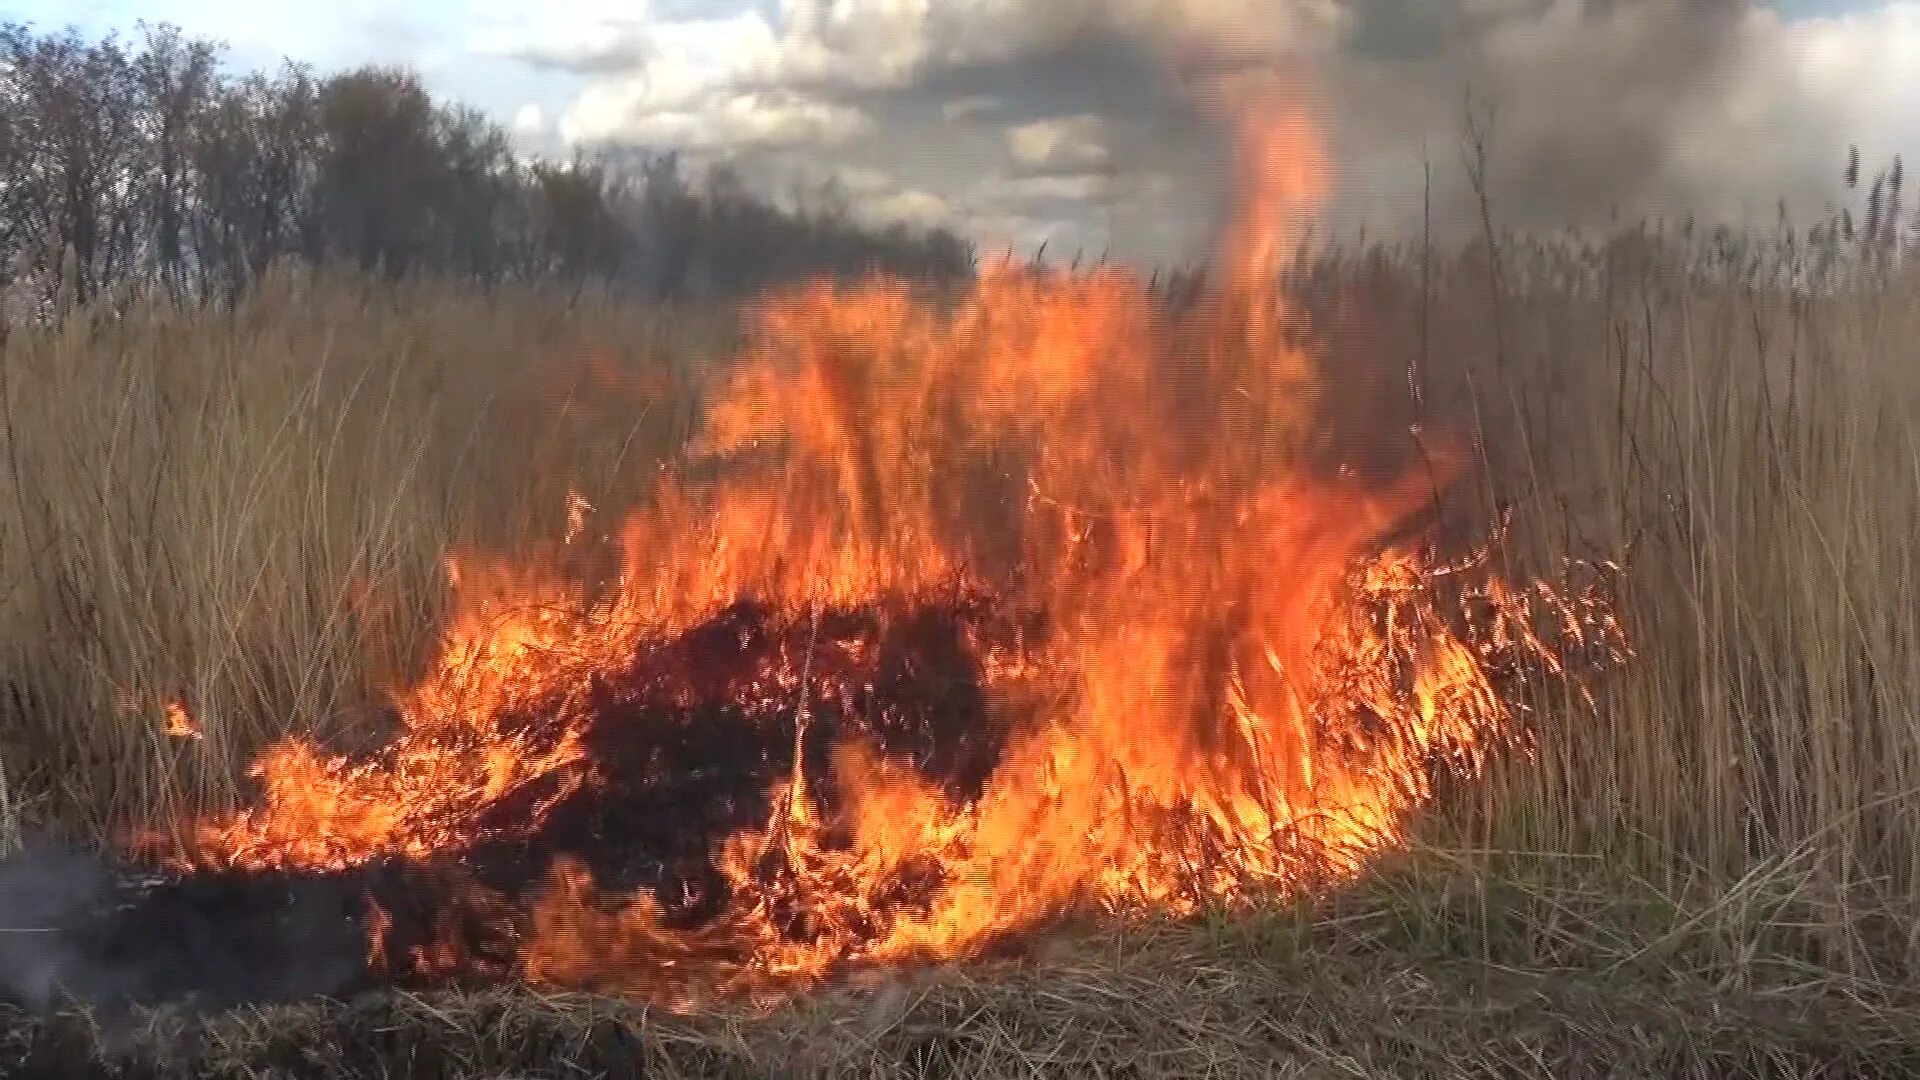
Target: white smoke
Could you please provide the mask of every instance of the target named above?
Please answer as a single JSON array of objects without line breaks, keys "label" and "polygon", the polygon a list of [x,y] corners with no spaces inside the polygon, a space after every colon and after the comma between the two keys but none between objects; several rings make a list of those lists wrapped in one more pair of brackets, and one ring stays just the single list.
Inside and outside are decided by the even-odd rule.
[{"label": "white smoke", "polygon": [[349,985],[365,971],[367,938],[358,920],[359,896],[349,884],[320,878],[278,881],[263,877],[177,881],[125,876],[99,856],[50,845],[37,845],[0,863],[0,998],[41,1014],[75,1003],[91,1008],[106,1022],[124,1021],[133,1005],[195,1005],[207,1008],[335,993]]}]

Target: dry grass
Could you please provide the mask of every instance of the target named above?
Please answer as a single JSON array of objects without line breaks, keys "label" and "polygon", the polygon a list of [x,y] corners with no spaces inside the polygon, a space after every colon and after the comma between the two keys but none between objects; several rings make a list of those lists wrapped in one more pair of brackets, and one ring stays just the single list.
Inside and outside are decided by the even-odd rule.
[{"label": "dry grass", "polygon": [[[1424,826],[1417,856],[1320,919],[1274,918],[1114,941],[1118,956],[1025,972],[946,973],[910,996],[813,1003],[762,1023],[660,1021],[569,998],[399,999],[231,1016],[140,1042],[169,1075],[504,1075],[542,1055],[650,1075],[1663,1075],[1694,1076],[1893,1075],[1920,1068],[1920,1016],[1904,989],[1920,964],[1920,412],[1920,274],[1876,269],[1814,294],[1775,284],[1777,261],[1722,285],[1683,272],[1683,257],[1638,243],[1588,253],[1542,244],[1422,268],[1418,252],[1341,261],[1324,281],[1350,311],[1338,341],[1407,371],[1431,408],[1483,433],[1485,501],[1515,510],[1508,560],[1548,573],[1567,554],[1625,562],[1623,611],[1639,656],[1589,711],[1549,679],[1534,688],[1540,752],[1451,797]],[[372,299],[353,284],[286,279],[227,317],[146,310],[7,337],[0,509],[0,657],[25,706],[0,731],[0,824],[52,820],[97,839],[124,823],[232,800],[247,755],[291,728],[360,739],[370,678],[416,659],[439,604],[438,557],[455,540],[511,547],[560,524],[559,475],[606,503],[637,497],[643,455],[672,444],[691,407],[684,380],[653,396],[581,391],[574,409],[524,394],[531,356],[565,361],[587,342],[614,347],[632,372],[661,352],[683,373],[710,354],[722,320],[518,296],[462,297],[422,287]],[[153,700],[120,708],[121,690],[184,694],[207,730],[198,742],[165,739]],[[71,1065],[72,1032],[58,1024],[17,1034]],[[400,603],[371,609],[348,602],[365,587]]]},{"label": "dry grass", "polygon": [[[6,336],[0,406],[0,662],[9,708],[0,731],[1,805],[99,841],[128,823],[231,802],[253,751],[288,731],[311,731],[349,745],[368,736],[370,683],[416,663],[436,624],[442,557],[456,541],[510,549],[559,528],[569,482],[599,498],[629,497],[652,452],[675,444],[689,414],[691,370],[728,329],[723,320],[510,293],[469,297],[422,285],[376,295],[354,280],[313,280],[289,270],[231,313],[179,312],[158,304],[78,313],[55,327],[16,327]],[[647,395],[595,381],[588,347],[603,349],[614,371],[661,370],[663,390]],[[204,737],[180,741],[161,732],[166,699],[184,700]]]},{"label": "dry grass", "polygon": [[[1888,983],[1907,980],[1920,956],[1920,606],[1913,602],[1920,559],[1920,377],[1910,347],[1920,336],[1920,274],[1870,272],[1818,297],[1742,281],[1713,287],[1683,276],[1671,262],[1636,265],[1616,251],[1624,270],[1583,298],[1553,290],[1506,299],[1502,357],[1469,340],[1442,345],[1448,355],[1477,357],[1480,418],[1513,453],[1494,465],[1491,485],[1525,524],[1510,555],[1522,565],[1549,566],[1560,553],[1590,553],[1629,565],[1621,607],[1639,658],[1607,688],[1597,717],[1567,706],[1551,683],[1540,686],[1541,757],[1476,790],[1476,804],[1435,827],[1436,844],[1504,854],[1476,856],[1475,873],[1644,895],[1688,914],[1657,949],[1741,973],[1770,957]],[[1471,313],[1472,299],[1441,291],[1438,309]],[[1542,926],[1557,921],[1550,905],[1537,912]]]}]

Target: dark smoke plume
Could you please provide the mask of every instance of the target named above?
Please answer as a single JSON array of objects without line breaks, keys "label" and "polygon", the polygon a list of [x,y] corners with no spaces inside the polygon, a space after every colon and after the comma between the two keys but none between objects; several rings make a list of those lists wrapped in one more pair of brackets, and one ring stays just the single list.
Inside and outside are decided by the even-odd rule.
[{"label": "dark smoke plume", "polygon": [[1506,224],[1546,227],[1599,223],[1612,213],[1752,221],[1772,215],[1778,199],[1817,200],[1825,155],[1799,113],[1779,21],[1749,0],[1495,0],[1491,1],[1355,0],[1355,21],[1345,47],[1323,64],[1330,99],[1339,102],[1338,131],[1350,173],[1351,214],[1397,204],[1399,224],[1420,208],[1421,156],[1433,160],[1445,184],[1438,209],[1446,225],[1475,217],[1467,166],[1484,164],[1487,192]]}]

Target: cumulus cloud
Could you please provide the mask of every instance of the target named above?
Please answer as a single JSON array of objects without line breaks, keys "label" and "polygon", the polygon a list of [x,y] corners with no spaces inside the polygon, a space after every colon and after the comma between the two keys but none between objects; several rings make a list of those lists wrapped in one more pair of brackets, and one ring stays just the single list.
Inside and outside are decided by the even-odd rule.
[{"label": "cumulus cloud", "polygon": [[877,196],[894,191],[897,186],[895,179],[884,170],[857,166],[844,166],[830,171],[829,178],[845,192],[853,196]]},{"label": "cumulus cloud", "polygon": [[1001,199],[1016,202],[1050,199],[1094,203],[1102,202],[1112,195],[1114,188],[1112,176],[1100,173],[1076,173],[1072,174],[1048,174],[1010,178],[996,185],[996,191]]},{"label": "cumulus cloud", "polygon": [[1352,16],[1344,0],[918,0],[784,0],[781,71],[790,76],[824,79],[862,86],[899,86],[936,69],[995,63],[1045,53],[1075,41],[1105,34],[1152,38],[1172,44],[1177,52],[1196,58],[1257,55],[1322,48],[1336,40]]},{"label": "cumulus cloud", "polygon": [[874,200],[871,204],[870,213],[872,217],[885,221],[897,221],[923,226],[941,226],[951,224],[954,219],[954,211],[948,200],[941,196],[921,189],[907,189],[894,192]]},{"label": "cumulus cloud", "polygon": [[778,89],[739,91],[717,89],[677,100],[672,107],[650,107],[647,101],[613,99],[598,103],[599,108],[577,107],[567,117],[566,132],[575,141],[619,140],[661,145],[706,152],[760,148],[832,147],[872,131],[872,121],[863,111],[853,106],[812,98],[792,90]]},{"label": "cumulus cloud", "polygon": [[1340,169],[1328,213],[1336,224],[1363,221],[1376,231],[1418,226],[1427,159],[1437,166],[1439,225],[1471,218],[1462,175],[1462,119],[1471,109],[1487,132],[1487,173],[1504,221],[1543,226],[1601,221],[1612,211],[1767,221],[1782,197],[1803,211],[1832,197],[1846,143],[1859,140],[1871,160],[1920,145],[1920,0],[1898,0],[1840,17],[1789,20],[1753,0],[786,0],[693,19],[597,0],[521,25],[495,26],[493,46],[582,80],[572,104],[552,120],[568,139],[785,155],[787,165],[815,154],[843,167],[883,172],[891,183],[852,193],[929,219],[937,202],[984,241],[1072,237],[1150,259],[1191,256],[1219,219],[1229,150],[1217,113],[1196,106],[1195,93],[1248,68],[1278,64],[1311,88]]},{"label": "cumulus cloud", "polygon": [[1016,126],[1006,131],[1006,142],[1014,164],[1038,174],[1103,167],[1109,162],[1109,152],[1105,142],[1106,122],[1099,116],[1083,114],[1071,116],[1052,117]]},{"label": "cumulus cloud", "polygon": [[536,103],[528,103],[521,106],[516,112],[511,123],[511,128],[514,134],[524,139],[535,139],[545,134],[547,127],[547,120],[543,109]]},{"label": "cumulus cloud", "polygon": [[553,18],[547,10],[495,0],[477,6],[468,45],[482,54],[512,56],[536,65],[586,72],[617,73],[654,58],[653,23],[647,3],[622,0],[575,0],[564,18]]}]

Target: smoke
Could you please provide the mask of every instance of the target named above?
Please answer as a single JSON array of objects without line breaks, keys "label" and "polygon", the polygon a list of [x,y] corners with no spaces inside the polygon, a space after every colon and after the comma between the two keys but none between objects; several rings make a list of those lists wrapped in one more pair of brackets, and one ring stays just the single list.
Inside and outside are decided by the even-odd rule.
[{"label": "smoke", "polygon": [[1739,224],[1768,220],[1783,199],[1804,209],[1822,203],[1837,164],[1833,130],[1845,126],[1835,107],[1804,84],[1789,31],[1776,15],[1745,0],[1459,0],[1439,6],[1405,0],[1370,0],[1344,48],[1322,64],[1330,99],[1340,102],[1338,132],[1349,178],[1345,214],[1404,232],[1424,204],[1425,163],[1431,161],[1442,179],[1436,209],[1442,226],[1458,226],[1473,216],[1469,176],[1483,167],[1485,186],[1503,223],[1528,227],[1598,224],[1617,211],[1630,219],[1654,214]]},{"label": "smoke", "polygon": [[283,1000],[339,992],[365,974],[366,942],[358,893],[344,883],[323,878],[207,877],[178,881],[130,876],[97,856],[42,844],[0,864],[0,998],[41,1014],[75,1003],[89,1008],[111,1025],[125,1019],[131,1006],[172,1004],[216,1010],[244,1002]]},{"label": "smoke", "polygon": [[22,854],[0,866],[0,994],[38,1012],[57,1006],[63,996],[91,999],[98,991],[119,981],[116,973],[89,959],[75,932],[79,926],[103,918],[111,903],[111,878],[101,862],[72,852],[48,848]]},{"label": "smoke", "polygon": [[[1533,228],[1599,225],[1613,216],[1690,218],[1734,224],[1771,221],[1783,200],[1802,213],[1816,212],[1831,198],[1850,108],[1810,82],[1802,62],[1815,29],[1794,28],[1753,0],[1346,0],[1334,3],[1265,4],[1293,9],[1287,25],[1304,30],[1264,40],[1234,35],[1217,2],[1196,2],[1180,5],[1187,14],[1146,24],[1161,54],[1189,61],[1188,92],[1224,71],[1264,63],[1297,74],[1336,149],[1340,173],[1328,214],[1336,228],[1365,224],[1377,233],[1411,235],[1430,210],[1442,235],[1478,227],[1477,185],[1483,185],[1501,224]],[[1249,54],[1251,40],[1264,41],[1264,52]]]},{"label": "smoke", "polygon": [[[1770,224],[1783,200],[1798,218],[1817,214],[1840,195],[1839,166],[1849,142],[1860,141],[1870,161],[1886,161],[1920,125],[1920,99],[1906,74],[1920,48],[1920,5],[1901,1],[1839,18],[1790,20],[1757,0],[924,0],[788,0],[779,7],[714,18],[600,27],[574,54],[548,44],[527,59],[574,72],[585,87],[559,125],[587,142],[682,143],[702,153],[745,155],[750,175],[882,177],[872,201],[921,207],[989,243],[1109,246],[1118,257],[1161,262],[1203,255],[1228,197],[1231,146],[1220,116],[1199,104],[1221,78],[1261,66],[1295,74],[1333,142],[1339,173],[1327,214],[1335,228],[1418,236],[1429,204],[1441,236],[1478,225],[1468,165],[1481,166],[1499,223],[1523,227],[1601,226],[1611,217],[1694,217],[1705,223]],[[1104,144],[1100,165],[1038,181],[1010,131],[1076,117],[1096,117]],[[1468,116],[1482,136],[1478,149],[1465,146]],[[836,117],[830,131],[809,118]]]},{"label": "smoke", "polygon": [[[1201,181],[1179,186],[1204,234],[1188,237],[1188,250],[1200,250],[1224,220],[1231,148],[1222,111],[1205,103],[1231,99],[1229,80],[1262,70],[1284,73],[1334,144],[1339,173],[1327,212],[1333,226],[1410,236],[1431,211],[1443,236],[1477,226],[1476,175],[1503,224],[1545,228],[1599,224],[1613,214],[1688,216],[1739,222],[1772,216],[1779,199],[1818,206],[1835,147],[1801,133],[1808,115],[1827,111],[1793,77],[1793,47],[1779,18],[1746,0],[1137,0],[1108,8],[1104,30],[1133,36],[1163,78],[1137,78],[1139,100],[1110,102],[1122,115],[1181,112],[1197,135],[1186,168]],[[1125,166],[1144,169],[1165,146],[1143,139]],[[1151,218],[1163,209],[1143,204],[1140,216]]]}]

